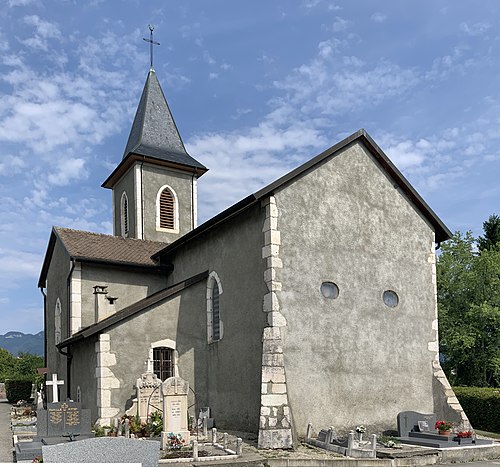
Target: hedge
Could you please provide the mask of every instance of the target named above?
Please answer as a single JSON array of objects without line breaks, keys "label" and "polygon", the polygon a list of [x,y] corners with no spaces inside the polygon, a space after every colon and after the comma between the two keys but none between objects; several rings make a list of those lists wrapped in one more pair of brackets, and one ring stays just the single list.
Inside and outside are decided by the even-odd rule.
[{"label": "hedge", "polygon": [[24,400],[26,401],[30,400],[32,392],[33,377],[19,377],[15,379],[7,379],[5,383],[6,393],[7,398],[10,403],[15,403],[20,400]]},{"label": "hedge", "polygon": [[473,428],[496,433],[500,433],[500,388],[461,387],[453,387],[454,391],[469,419]]}]

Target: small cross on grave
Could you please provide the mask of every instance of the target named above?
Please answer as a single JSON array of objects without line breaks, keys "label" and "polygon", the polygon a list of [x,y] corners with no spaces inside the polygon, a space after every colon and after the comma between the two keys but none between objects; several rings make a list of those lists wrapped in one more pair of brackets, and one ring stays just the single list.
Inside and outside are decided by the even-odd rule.
[{"label": "small cross on grave", "polygon": [[48,386],[52,386],[52,402],[55,403],[59,402],[58,393],[58,386],[64,384],[64,381],[60,380],[57,379],[57,374],[52,374],[52,379],[51,381],[47,381],[46,384]]}]

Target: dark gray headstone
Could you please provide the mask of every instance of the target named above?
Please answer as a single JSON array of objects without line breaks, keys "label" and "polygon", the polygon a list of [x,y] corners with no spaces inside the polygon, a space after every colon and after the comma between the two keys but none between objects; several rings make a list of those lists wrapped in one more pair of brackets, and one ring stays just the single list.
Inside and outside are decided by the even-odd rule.
[{"label": "dark gray headstone", "polygon": [[87,439],[64,444],[49,446],[43,446],[42,450],[44,463],[56,463],[60,462],[69,463],[142,463],[142,467],[157,467],[160,453],[160,442],[140,439],[134,439],[110,437],[101,437],[99,438]]},{"label": "dark gray headstone", "polygon": [[404,412],[400,412],[397,417],[398,432],[400,437],[407,437],[409,432],[419,432],[419,426],[418,422],[427,422],[429,428],[429,432],[435,432],[436,414],[426,414],[413,411],[406,411]]},{"label": "dark gray headstone", "polygon": [[47,410],[39,410],[37,413],[37,437],[41,438],[54,437],[58,437],[72,433],[76,433],[82,435],[86,435],[91,433],[90,410],[81,408],[80,404],[76,402],[66,401],[67,402],[47,403]]}]

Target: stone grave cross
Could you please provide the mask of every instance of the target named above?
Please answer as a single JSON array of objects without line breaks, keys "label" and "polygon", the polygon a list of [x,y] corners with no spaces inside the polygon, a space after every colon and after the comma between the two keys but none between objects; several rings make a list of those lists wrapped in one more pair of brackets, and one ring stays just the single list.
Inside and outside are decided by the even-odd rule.
[{"label": "stone grave cross", "polygon": [[52,386],[52,402],[55,403],[59,402],[58,393],[58,386],[64,384],[64,380],[58,380],[57,378],[57,374],[52,374],[52,379],[51,381],[47,381],[46,384],[48,386]]}]

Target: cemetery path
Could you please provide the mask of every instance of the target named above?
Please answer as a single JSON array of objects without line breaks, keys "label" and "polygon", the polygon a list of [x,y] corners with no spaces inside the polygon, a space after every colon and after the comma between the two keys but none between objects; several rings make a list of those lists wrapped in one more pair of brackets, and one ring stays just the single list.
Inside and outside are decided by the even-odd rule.
[{"label": "cemetery path", "polygon": [[10,413],[11,405],[8,401],[4,399],[0,399],[0,462],[4,463],[7,462],[13,462],[12,447],[13,447],[12,440],[12,432],[10,426]]}]

